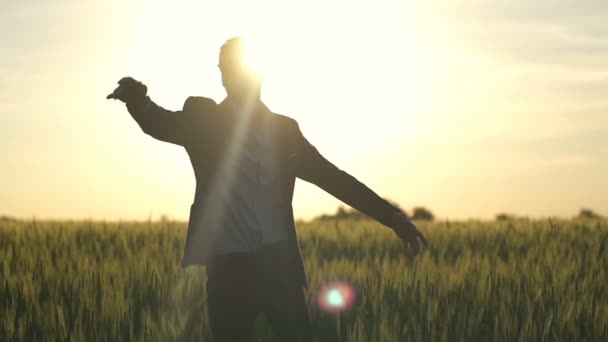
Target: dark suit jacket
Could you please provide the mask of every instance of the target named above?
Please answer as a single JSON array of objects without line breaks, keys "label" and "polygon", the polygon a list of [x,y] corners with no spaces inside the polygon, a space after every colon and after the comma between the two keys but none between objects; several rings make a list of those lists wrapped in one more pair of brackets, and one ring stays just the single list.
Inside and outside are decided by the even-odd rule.
[{"label": "dark suit jacket", "polygon": [[229,205],[223,199],[230,184],[231,173],[239,151],[236,137],[254,129],[256,122],[264,118],[270,120],[272,140],[278,163],[278,190],[276,207],[284,218],[284,224],[288,232],[291,255],[285,256],[292,259],[302,285],[307,286],[307,281],[301,251],[296,234],[292,204],[293,191],[296,177],[314,184],[354,208],[389,227],[390,216],[398,209],[349,174],[339,169],[320,154],[317,150],[303,135],[294,119],[273,113],[260,102],[256,103],[257,109],[249,120],[238,119],[227,108],[225,101],[217,105],[213,100],[202,97],[188,97],[181,111],[169,111],[152,104],[152,110],[144,111],[136,106],[128,105],[128,110],[144,132],[157,139],[183,146],[189,155],[196,178],[196,189],[194,201],[191,207],[182,266],[197,264],[206,264],[213,249],[213,239],[209,239],[210,234],[198,234],[202,231],[221,229],[222,205]]}]

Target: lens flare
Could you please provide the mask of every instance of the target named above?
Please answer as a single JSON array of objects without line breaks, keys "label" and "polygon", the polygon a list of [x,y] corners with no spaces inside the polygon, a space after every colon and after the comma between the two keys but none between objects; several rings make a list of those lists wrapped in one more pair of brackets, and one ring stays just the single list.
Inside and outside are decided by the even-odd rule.
[{"label": "lens flare", "polygon": [[346,311],[352,307],[356,298],[356,292],[353,286],[344,281],[336,281],[326,285],[320,290],[317,298],[317,302],[319,306],[324,312],[335,313]]}]

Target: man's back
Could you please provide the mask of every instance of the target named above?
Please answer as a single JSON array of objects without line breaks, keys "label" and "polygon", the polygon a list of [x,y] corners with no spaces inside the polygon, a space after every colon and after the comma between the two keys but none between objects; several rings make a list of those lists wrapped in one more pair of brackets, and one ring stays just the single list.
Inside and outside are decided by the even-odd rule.
[{"label": "man's back", "polygon": [[[204,131],[205,137],[198,134],[191,144],[185,146],[197,175],[197,198],[207,197],[215,203],[219,217],[218,229],[213,237],[213,254],[254,251],[265,245],[289,238],[288,229],[292,229],[293,221],[290,217],[292,192],[285,193],[285,184],[293,180],[283,178],[288,172],[282,172],[281,149],[283,138],[277,134],[280,130],[281,120],[278,115],[271,113],[265,105],[259,101],[247,108],[235,108],[224,102],[215,106],[213,114],[207,114]],[[204,206],[196,215],[208,215]],[[209,170],[196,170],[203,167]]]},{"label": "man's back", "polygon": [[[129,107],[129,111],[146,133],[158,139],[183,146],[188,153],[196,179],[196,190],[190,213],[182,266],[195,264],[206,265],[213,255],[234,251],[254,250],[265,244],[283,240],[290,246],[290,254],[287,259],[293,260],[293,269],[297,271],[301,284],[307,285],[307,279],[295,229],[292,202],[297,167],[295,138],[297,127],[295,120],[272,112],[260,102],[250,114],[233,112],[226,103],[215,104],[213,100],[201,97],[189,97],[185,102],[183,110],[175,112],[168,111],[150,101],[145,106]],[[251,152],[252,143],[262,132],[266,149],[264,153],[271,162],[264,165],[265,171],[261,174],[255,170],[244,170],[247,154]],[[243,187],[243,178],[254,174],[259,175],[267,181],[271,178],[272,186],[263,191],[252,192]],[[247,210],[254,205],[260,206],[260,201],[264,201],[258,211]],[[266,240],[259,238],[262,230],[267,232]],[[254,182],[244,182],[249,186],[255,186]],[[243,202],[243,196],[249,200]]]}]

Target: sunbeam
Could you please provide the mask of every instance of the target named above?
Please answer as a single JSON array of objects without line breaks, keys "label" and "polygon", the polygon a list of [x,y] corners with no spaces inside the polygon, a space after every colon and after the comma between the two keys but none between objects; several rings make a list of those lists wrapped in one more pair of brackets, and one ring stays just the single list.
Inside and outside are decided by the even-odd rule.
[{"label": "sunbeam", "polygon": [[224,156],[217,169],[215,179],[210,186],[206,199],[202,201],[194,202],[191,207],[190,219],[192,227],[192,239],[188,242],[195,246],[199,253],[197,257],[206,261],[212,251],[212,246],[215,245],[220,233],[221,221],[230,198],[230,194],[234,181],[238,163],[242,155],[244,144],[249,130],[251,118],[254,113],[257,98],[251,97],[239,116],[233,129],[231,139],[225,151]]}]

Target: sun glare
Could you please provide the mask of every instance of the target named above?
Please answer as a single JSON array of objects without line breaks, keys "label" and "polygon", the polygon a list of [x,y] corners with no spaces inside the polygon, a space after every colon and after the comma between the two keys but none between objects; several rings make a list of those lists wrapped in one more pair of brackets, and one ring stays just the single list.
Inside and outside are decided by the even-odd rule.
[{"label": "sun glare", "polygon": [[[138,24],[138,35],[132,48],[132,70],[134,75],[145,75],[145,80],[153,81],[155,94],[162,94],[164,104],[173,101],[168,107],[178,107],[188,95],[209,96],[220,102],[224,93],[216,67],[219,49],[226,39],[237,36],[245,37],[244,58],[247,68],[264,79],[261,99],[274,111],[297,119],[304,133],[330,156],[340,156],[338,162],[345,162],[398,138],[415,136],[415,116],[428,94],[416,77],[417,70],[427,70],[417,42],[411,30],[407,32],[407,25],[384,3],[348,4],[349,16],[342,17],[345,6],[318,4],[278,19],[267,10],[281,5],[276,1],[269,1],[263,6],[259,4],[244,8],[241,13],[235,14],[228,5],[207,23],[195,24],[206,6],[192,4],[187,11],[161,1],[148,8]],[[160,26],[156,24],[167,18],[167,12],[180,21],[176,25]],[[374,20],[373,25],[362,25],[358,18]],[[336,127],[340,127],[340,142],[336,142]],[[316,16],[315,25],[311,25],[307,17]],[[340,17],[340,25],[336,25],[336,17]],[[179,80],[180,87],[172,86]]]},{"label": "sun glare", "polygon": [[271,45],[262,41],[263,40],[245,37],[245,42],[243,56],[246,66],[252,73],[264,77],[270,69],[270,59],[272,58]]}]

